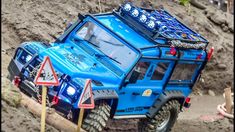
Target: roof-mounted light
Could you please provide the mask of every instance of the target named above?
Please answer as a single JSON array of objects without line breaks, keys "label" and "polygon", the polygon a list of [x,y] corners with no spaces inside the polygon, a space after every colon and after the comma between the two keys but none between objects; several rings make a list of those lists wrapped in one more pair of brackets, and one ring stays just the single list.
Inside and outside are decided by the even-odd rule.
[{"label": "roof-mounted light", "polygon": [[133,11],[132,9],[131,15],[134,17],[138,17],[139,16],[139,12],[138,9],[134,9]]},{"label": "roof-mounted light", "polygon": [[147,27],[151,29],[154,29],[155,25],[156,25],[154,21],[153,20],[149,20],[147,24]]},{"label": "roof-mounted light", "polygon": [[143,14],[142,14],[139,19],[140,22],[145,23],[147,20],[147,16]]},{"label": "roof-mounted light", "polygon": [[126,3],[123,8],[124,10],[128,12],[129,11],[130,11],[132,7],[130,3]]}]

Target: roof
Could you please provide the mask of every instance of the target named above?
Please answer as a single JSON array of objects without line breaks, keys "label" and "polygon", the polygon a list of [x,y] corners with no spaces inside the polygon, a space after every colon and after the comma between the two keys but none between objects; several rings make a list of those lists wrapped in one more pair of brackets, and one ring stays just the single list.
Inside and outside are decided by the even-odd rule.
[{"label": "roof", "polygon": [[194,31],[178,20],[166,11],[167,10],[161,9],[155,10],[149,9],[145,9],[133,6],[131,3],[127,3],[121,6],[120,6],[118,10],[112,12],[112,13],[100,15],[97,15],[98,20],[117,34],[122,37],[135,47],[139,49],[148,47],[152,47],[153,45],[163,47],[171,47],[171,46],[185,49],[206,49],[209,42],[199,34]]},{"label": "roof", "polygon": [[135,47],[139,49],[144,47],[153,46],[154,44],[135,31],[133,29],[118,18],[112,14],[107,14],[109,15],[101,15],[95,16],[100,22],[109,28],[115,33],[122,37],[123,38],[129,43]]}]

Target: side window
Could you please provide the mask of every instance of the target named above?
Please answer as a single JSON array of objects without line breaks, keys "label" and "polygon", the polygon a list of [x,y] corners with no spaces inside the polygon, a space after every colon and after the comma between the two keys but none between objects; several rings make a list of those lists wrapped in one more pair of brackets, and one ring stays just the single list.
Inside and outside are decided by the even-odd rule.
[{"label": "side window", "polygon": [[158,62],[156,69],[155,69],[153,74],[151,78],[151,80],[162,80],[164,76],[167,69],[168,69],[169,63],[165,63],[161,62],[159,64]]},{"label": "side window", "polygon": [[137,80],[143,80],[148,69],[150,65],[150,62],[139,62],[134,68],[131,73],[130,72],[128,76],[127,77],[127,81],[128,79],[130,83],[136,83]]},{"label": "side window", "polygon": [[150,62],[140,62],[136,65],[135,70],[139,72],[140,74],[137,80],[143,80],[148,69],[150,65]]},{"label": "side window", "polygon": [[26,51],[22,49],[18,49],[16,54],[15,59],[17,59],[20,63],[24,64],[29,61],[32,57],[31,55],[26,52]]},{"label": "side window", "polygon": [[197,64],[190,64],[184,63],[181,63],[177,64],[170,79],[170,81],[179,80],[192,80],[192,77],[195,71],[198,66]]}]

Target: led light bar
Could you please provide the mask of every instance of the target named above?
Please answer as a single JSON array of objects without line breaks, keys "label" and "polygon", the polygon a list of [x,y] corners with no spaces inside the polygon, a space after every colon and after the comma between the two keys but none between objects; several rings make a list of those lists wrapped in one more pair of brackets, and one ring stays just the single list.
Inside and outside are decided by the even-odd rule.
[{"label": "led light bar", "polygon": [[140,31],[142,31],[148,35],[150,37],[156,39],[164,37],[167,40],[172,40],[172,44],[177,47],[192,48],[198,49],[203,48],[207,46],[208,41],[187,27],[163,9],[155,10],[151,10],[151,12],[147,10],[144,10],[140,8],[133,6],[132,3],[128,2],[120,7],[120,15],[122,15],[124,20],[125,19],[129,21],[126,21],[129,23]]}]

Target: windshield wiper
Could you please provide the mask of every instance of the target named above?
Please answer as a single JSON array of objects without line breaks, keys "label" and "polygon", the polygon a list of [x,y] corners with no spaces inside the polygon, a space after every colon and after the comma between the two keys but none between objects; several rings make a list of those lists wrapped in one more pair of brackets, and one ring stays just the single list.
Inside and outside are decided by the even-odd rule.
[{"label": "windshield wiper", "polygon": [[85,41],[98,48],[99,48],[101,47],[97,45],[88,40],[82,39],[74,38],[75,41]]},{"label": "windshield wiper", "polygon": [[90,44],[98,48],[99,48],[101,47],[97,45],[88,40],[83,40],[89,42]]},{"label": "windshield wiper", "polygon": [[109,56],[105,54],[104,55],[95,53],[95,56],[99,58],[103,57],[107,57],[112,60],[120,64],[122,63]]},{"label": "windshield wiper", "polygon": [[101,39],[99,39],[99,40],[112,45],[119,46],[123,46],[125,45],[114,43],[112,43],[108,41]]}]

